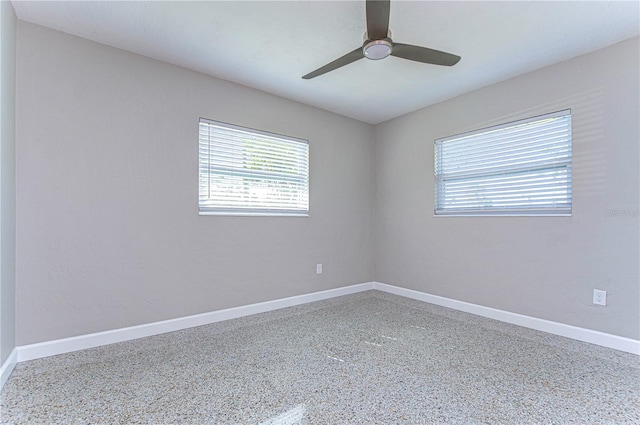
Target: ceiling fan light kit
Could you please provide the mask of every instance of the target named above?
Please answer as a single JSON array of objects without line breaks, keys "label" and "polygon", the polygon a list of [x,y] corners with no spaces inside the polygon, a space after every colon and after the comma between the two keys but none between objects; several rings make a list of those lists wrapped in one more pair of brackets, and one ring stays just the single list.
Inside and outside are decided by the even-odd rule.
[{"label": "ceiling fan light kit", "polygon": [[374,60],[384,59],[390,55],[409,60],[430,64],[445,66],[453,66],[461,59],[458,55],[418,46],[393,42],[389,28],[390,0],[366,0],[366,18],[367,30],[362,47],[354,50],[322,67],[302,77],[304,79],[311,79],[349,64],[363,58]]},{"label": "ceiling fan light kit", "polygon": [[363,54],[367,59],[376,60],[384,59],[392,53],[392,49],[393,47],[390,39],[383,39],[379,40],[375,40],[369,41],[363,46]]}]

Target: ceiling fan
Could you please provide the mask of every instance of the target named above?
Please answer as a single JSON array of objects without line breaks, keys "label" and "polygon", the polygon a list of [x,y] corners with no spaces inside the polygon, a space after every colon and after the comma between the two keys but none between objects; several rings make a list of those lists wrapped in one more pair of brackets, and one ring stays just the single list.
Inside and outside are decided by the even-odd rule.
[{"label": "ceiling fan", "polygon": [[462,57],[453,54],[418,46],[393,42],[389,28],[390,0],[366,0],[366,15],[367,31],[364,36],[365,40],[362,46],[324,66],[302,77],[304,79],[310,79],[334,70],[363,58],[374,60],[383,59],[390,55],[414,61],[431,64],[446,66],[454,66]]}]

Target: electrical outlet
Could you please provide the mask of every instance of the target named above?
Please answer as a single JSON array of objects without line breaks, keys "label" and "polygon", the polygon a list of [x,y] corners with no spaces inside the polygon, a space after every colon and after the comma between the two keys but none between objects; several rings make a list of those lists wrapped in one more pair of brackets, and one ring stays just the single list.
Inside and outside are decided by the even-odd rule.
[{"label": "electrical outlet", "polygon": [[595,289],[593,291],[593,304],[598,305],[606,306],[606,304],[607,292],[603,290]]},{"label": "electrical outlet", "polygon": [[316,267],[316,273],[318,274],[322,274],[322,266],[323,268],[322,264],[317,264]]}]

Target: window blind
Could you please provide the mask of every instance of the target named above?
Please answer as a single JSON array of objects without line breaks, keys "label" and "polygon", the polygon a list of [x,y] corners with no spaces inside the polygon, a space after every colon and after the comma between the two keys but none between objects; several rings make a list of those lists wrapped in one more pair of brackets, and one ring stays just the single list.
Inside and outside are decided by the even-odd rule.
[{"label": "window blind", "polygon": [[498,215],[502,214],[517,215],[570,215],[572,210],[572,193],[571,166],[572,150],[570,109],[558,112],[436,140],[434,151],[435,185],[435,215]]},{"label": "window blind", "polygon": [[309,203],[309,146],[308,141],[200,118],[199,124],[199,214],[260,215],[308,215]]}]

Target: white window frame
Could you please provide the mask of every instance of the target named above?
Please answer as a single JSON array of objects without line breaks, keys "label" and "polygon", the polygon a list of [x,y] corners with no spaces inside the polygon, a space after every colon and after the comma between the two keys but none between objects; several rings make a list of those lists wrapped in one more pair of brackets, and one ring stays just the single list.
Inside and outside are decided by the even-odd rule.
[{"label": "white window frame", "polygon": [[440,216],[570,216],[572,212],[572,154],[571,111],[569,109],[434,140],[434,216]]},{"label": "white window frame", "polygon": [[284,216],[309,216],[309,142],[306,140],[211,120],[204,118],[199,118],[199,215]]}]

